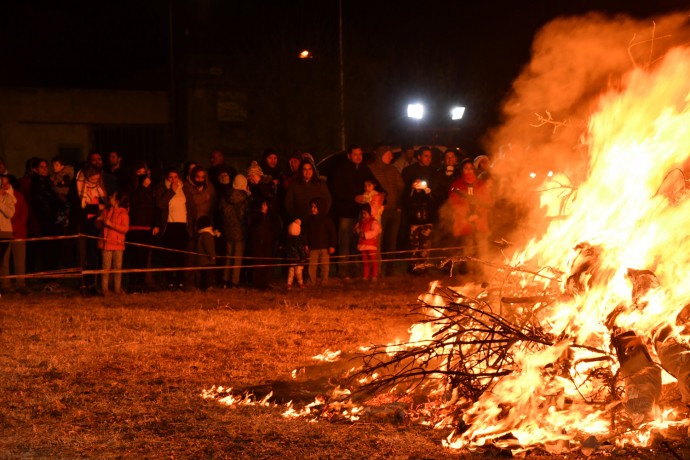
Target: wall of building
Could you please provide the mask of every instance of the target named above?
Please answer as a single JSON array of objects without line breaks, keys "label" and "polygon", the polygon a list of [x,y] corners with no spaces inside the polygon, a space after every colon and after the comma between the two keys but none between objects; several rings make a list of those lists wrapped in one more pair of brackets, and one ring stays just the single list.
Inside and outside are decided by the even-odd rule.
[{"label": "wall of building", "polygon": [[0,155],[6,162],[12,173],[18,176],[23,175],[26,160],[33,156],[39,156],[48,159],[59,153],[75,156],[80,155],[79,162],[93,149],[93,127],[98,126],[150,126],[159,128],[168,124],[168,97],[165,91],[127,91],[60,89],[27,89],[0,89]]}]

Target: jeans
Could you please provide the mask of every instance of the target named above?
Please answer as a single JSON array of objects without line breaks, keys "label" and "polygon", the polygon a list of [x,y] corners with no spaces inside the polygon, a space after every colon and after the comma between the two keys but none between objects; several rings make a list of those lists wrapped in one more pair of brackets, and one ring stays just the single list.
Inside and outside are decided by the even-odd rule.
[{"label": "jeans", "polygon": [[330,257],[328,249],[310,249],[309,254],[309,260],[308,271],[312,284],[316,284],[317,280],[317,270],[320,266],[320,273],[321,277],[320,280],[322,284],[326,284],[328,280],[330,265],[329,267]]},{"label": "jeans", "polygon": [[[123,261],[123,250],[102,250],[102,268],[104,271],[101,275],[101,285],[102,293],[107,294],[109,287],[109,274],[108,272],[111,268],[115,270],[121,270]],[[119,273],[113,273],[113,288],[114,292],[119,293],[122,291],[121,285],[122,273],[118,272]]]},{"label": "jeans", "polygon": [[237,286],[240,282],[241,268],[243,260],[242,258],[245,251],[245,241],[226,241],[226,249],[227,261],[226,266],[223,272],[223,281],[226,283],[230,282],[233,286]]}]

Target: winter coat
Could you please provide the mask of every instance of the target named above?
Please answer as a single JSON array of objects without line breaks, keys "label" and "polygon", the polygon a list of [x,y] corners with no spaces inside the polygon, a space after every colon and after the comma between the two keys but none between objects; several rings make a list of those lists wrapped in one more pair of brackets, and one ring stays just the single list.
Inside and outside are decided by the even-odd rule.
[{"label": "winter coat", "polygon": [[39,222],[41,235],[54,235],[58,234],[58,216],[62,215],[64,219],[66,212],[66,207],[64,202],[60,199],[57,189],[49,176],[43,176],[36,174],[32,179],[30,193],[31,205],[35,212]]},{"label": "winter coat", "polygon": [[369,167],[363,164],[356,165],[347,159],[335,170],[337,173],[329,177],[329,188],[333,200],[332,209],[332,215],[336,218],[350,218],[354,219],[358,217],[360,205],[355,201],[355,197],[362,194],[365,180],[370,180],[375,179]]},{"label": "winter coat", "polygon": [[16,200],[14,214],[11,219],[13,238],[18,239],[22,239],[27,238],[27,225],[29,210],[28,206],[24,197],[18,190],[11,189],[9,193],[13,194]]},{"label": "winter coat", "polygon": [[285,200],[285,208],[289,217],[289,222],[298,218],[305,222],[311,214],[311,200],[317,198],[323,199],[324,209],[318,212],[328,214],[330,210],[332,202],[332,198],[326,183],[320,179],[315,177],[310,182],[304,182],[300,177],[291,183],[287,190]]},{"label": "winter coat", "polygon": [[322,200],[317,199],[315,203],[319,214],[310,216],[304,223],[302,230],[306,243],[310,250],[326,249],[331,248],[335,248],[337,243],[337,234],[335,225],[331,217],[321,212],[323,205]]},{"label": "winter coat", "polygon": [[[129,214],[126,208],[119,207],[115,208],[111,207],[106,207],[101,213],[97,222],[97,226],[101,227],[101,236],[104,240],[99,240],[98,245],[100,249],[111,251],[121,251],[125,249],[125,235],[129,229]],[[106,220],[110,220],[112,225],[108,226],[105,223]]]},{"label": "winter coat", "polygon": [[[77,174],[75,179],[71,184],[68,194],[70,205],[70,222],[78,232],[86,228],[90,227],[100,211],[99,205],[106,203],[108,195],[102,178],[97,184],[94,184],[84,178],[83,171],[80,170]],[[88,220],[92,222],[87,225]]]},{"label": "winter coat", "polygon": [[274,229],[270,216],[255,209],[251,215],[249,225],[250,230],[249,234],[250,250],[251,257],[272,257],[273,249],[274,238],[278,236],[275,234]]},{"label": "winter coat", "polygon": [[159,225],[159,211],[156,206],[153,188],[149,187],[138,186],[130,192],[130,209],[129,213],[131,230],[149,230]]},{"label": "winter coat", "polygon": [[435,203],[433,193],[426,193],[425,190],[416,190],[411,188],[407,198],[407,203],[406,210],[409,224],[414,225],[422,225],[434,223],[435,218]]},{"label": "winter coat", "polygon": [[232,189],[228,189],[223,195],[220,200],[221,230],[224,239],[228,242],[241,242],[246,241],[248,228],[249,206],[249,197],[246,191]]},{"label": "winter coat", "polygon": [[215,249],[215,243],[213,229],[210,227],[199,230],[197,235],[196,252],[197,252],[196,259],[197,266],[206,266],[213,265],[216,256]]},{"label": "winter coat", "polygon": [[402,205],[402,198],[404,185],[400,171],[396,167],[391,164],[386,164],[377,157],[369,166],[370,170],[385,192],[386,198],[386,205],[388,209],[397,210],[401,209]]},{"label": "winter coat", "polygon": [[288,235],[286,239],[285,246],[285,256],[289,263],[302,263],[307,260],[306,245],[304,238],[300,235],[295,236],[293,235]]},{"label": "winter coat", "polygon": [[[159,218],[160,218],[158,226],[163,234],[167,226],[169,214],[169,203],[174,197],[176,192],[170,188],[170,184],[164,180],[155,187],[154,194],[156,206],[160,210]],[[185,197],[186,203],[187,219],[186,217],[187,231],[188,235],[193,235],[197,216],[195,203],[192,197],[191,191],[185,182],[181,182],[182,186],[182,191]]]},{"label": "winter coat", "polygon": [[379,221],[381,220],[381,216],[384,210],[384,194],[375,190],[371,193],[363,193],[363,202],[369,204],[371,208],[371,215]]},{"label": "winter coat", "polygon": [[15,213],[15,205],[17,200],[13,193],[4,193],[0,195],[0,237],[10,239],[13,235],[13,229],[11,220]]},{"label": "winter coat", "polygon": [[217,206],[217,196],[215,188],[212,183],[207,181],[203,186],[198,186],[187,180],[186,184],[194,202],[196,210],[196,218],[203,216],[211,216],[212,222],[215,217],[214,211]]},{"label": "winter coat", "polygon": [[359,234],[359,238],[357,246],[358,250],[362,251],[369,250],[377,250],[378,244],[378,239],[381,233],[381,227],[379,223],[375,218],[370,216],[370,217],[361,219],[357,224],[355,229]]},{"label": "winter coat", "polygon": [[[433,223],[436,218],[437,203],[435,197],[435,185],[432,181],[433,170],[430,166],[426,167],[418,163],[415,163],[405,168],[402,173],[403,180],[405,184],[405,196],[404,200],[405,208],[408,218],[408,222],[413,225],[420,225]],[[426,181],[430,194],[423,190],[417,190],[412,187],[416,180]]]},{"label": "winter coat", "polygon": [[[453,225],[452,230],[454,236],[464,236],[472,234],[474,232],[489,232],[488,216],[491,205],[491,200],[488,188],[484,181],[476,181],[472,184],[465,182],[462,178],[458,178],[452,183],[448,199],[448,203],[452,206],[453,212]],[[474,215],[474,220],[469,218]]]}]

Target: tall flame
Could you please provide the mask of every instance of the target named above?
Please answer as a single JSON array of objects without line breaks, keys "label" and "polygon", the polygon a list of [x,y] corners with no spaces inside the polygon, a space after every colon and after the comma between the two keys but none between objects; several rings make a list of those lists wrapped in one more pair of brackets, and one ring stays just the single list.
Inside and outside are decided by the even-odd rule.
[{"label": "tall flame", "polygon": [[[588,153],[585,177],[568,203],[566,216],[551,220],[543,236],[531,241],[514,257],[513,264],[534,267],[552,267],[566,274],[573,263],[573,248],[585,242],[600,251],[597,269],[599,275],[588,280],[588,286],[572,298],[558,303],[545,313],[543,322],[555,337],[567,337],[591,349],[608,350],[610,345],[610,333],[605,323],[608,315],[617,307],[624,306],[617,320],[617,326],[634,331],[641,337],[649,336],[661,325],[672,323],[690,299],[690,284],[686,283],[690,266],[690,200],[685,199],[685,178],[683,168],[690,154],[690,48],[678,47],[670,50],[650,68],[635,68],[622,78],[620,84],[601,95],[581,139]],[[465,412],[464,419],[470,428],[445,442],[450,447],[476,447],[490,442],[509,448],[572,439],[576,430],[590,434],[608,430],[609,419],[592,406],[563,401],[573,394],[588,395],[588,381],[576,378],[580,370],[575,365],[567,378],[557,375],[545,379],[544,366],[556,363],[569,346],[563,343],[525,353],[517,349],[514,373],[500,380]],[[644,308],[631,308],[631,282],[626,277],[629,268],[652,270],[661,284],[644,295]],[[571,361],[581,365],[587,362],[587,351],[571,350],[576,355]]]}]

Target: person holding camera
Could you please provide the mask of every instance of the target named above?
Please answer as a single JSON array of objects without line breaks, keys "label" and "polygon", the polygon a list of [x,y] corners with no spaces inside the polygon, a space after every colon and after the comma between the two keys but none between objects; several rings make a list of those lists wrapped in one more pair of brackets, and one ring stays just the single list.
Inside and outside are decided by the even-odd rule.
[{"label": "person holding camera", "polygon": [[436,200],[431,179],[433,174],[432,161],[432,151],[430,147],[421,147],[416,153],[417,162],[405,168],[402,174],[405,185],[405,196],[404,207],[409,228],[409,237],[408,241],[410,253],[410,259],[408,265],[408,272],[415,274],[421,274],[425,272],[430,250],[433,225],[436,209]]}]

